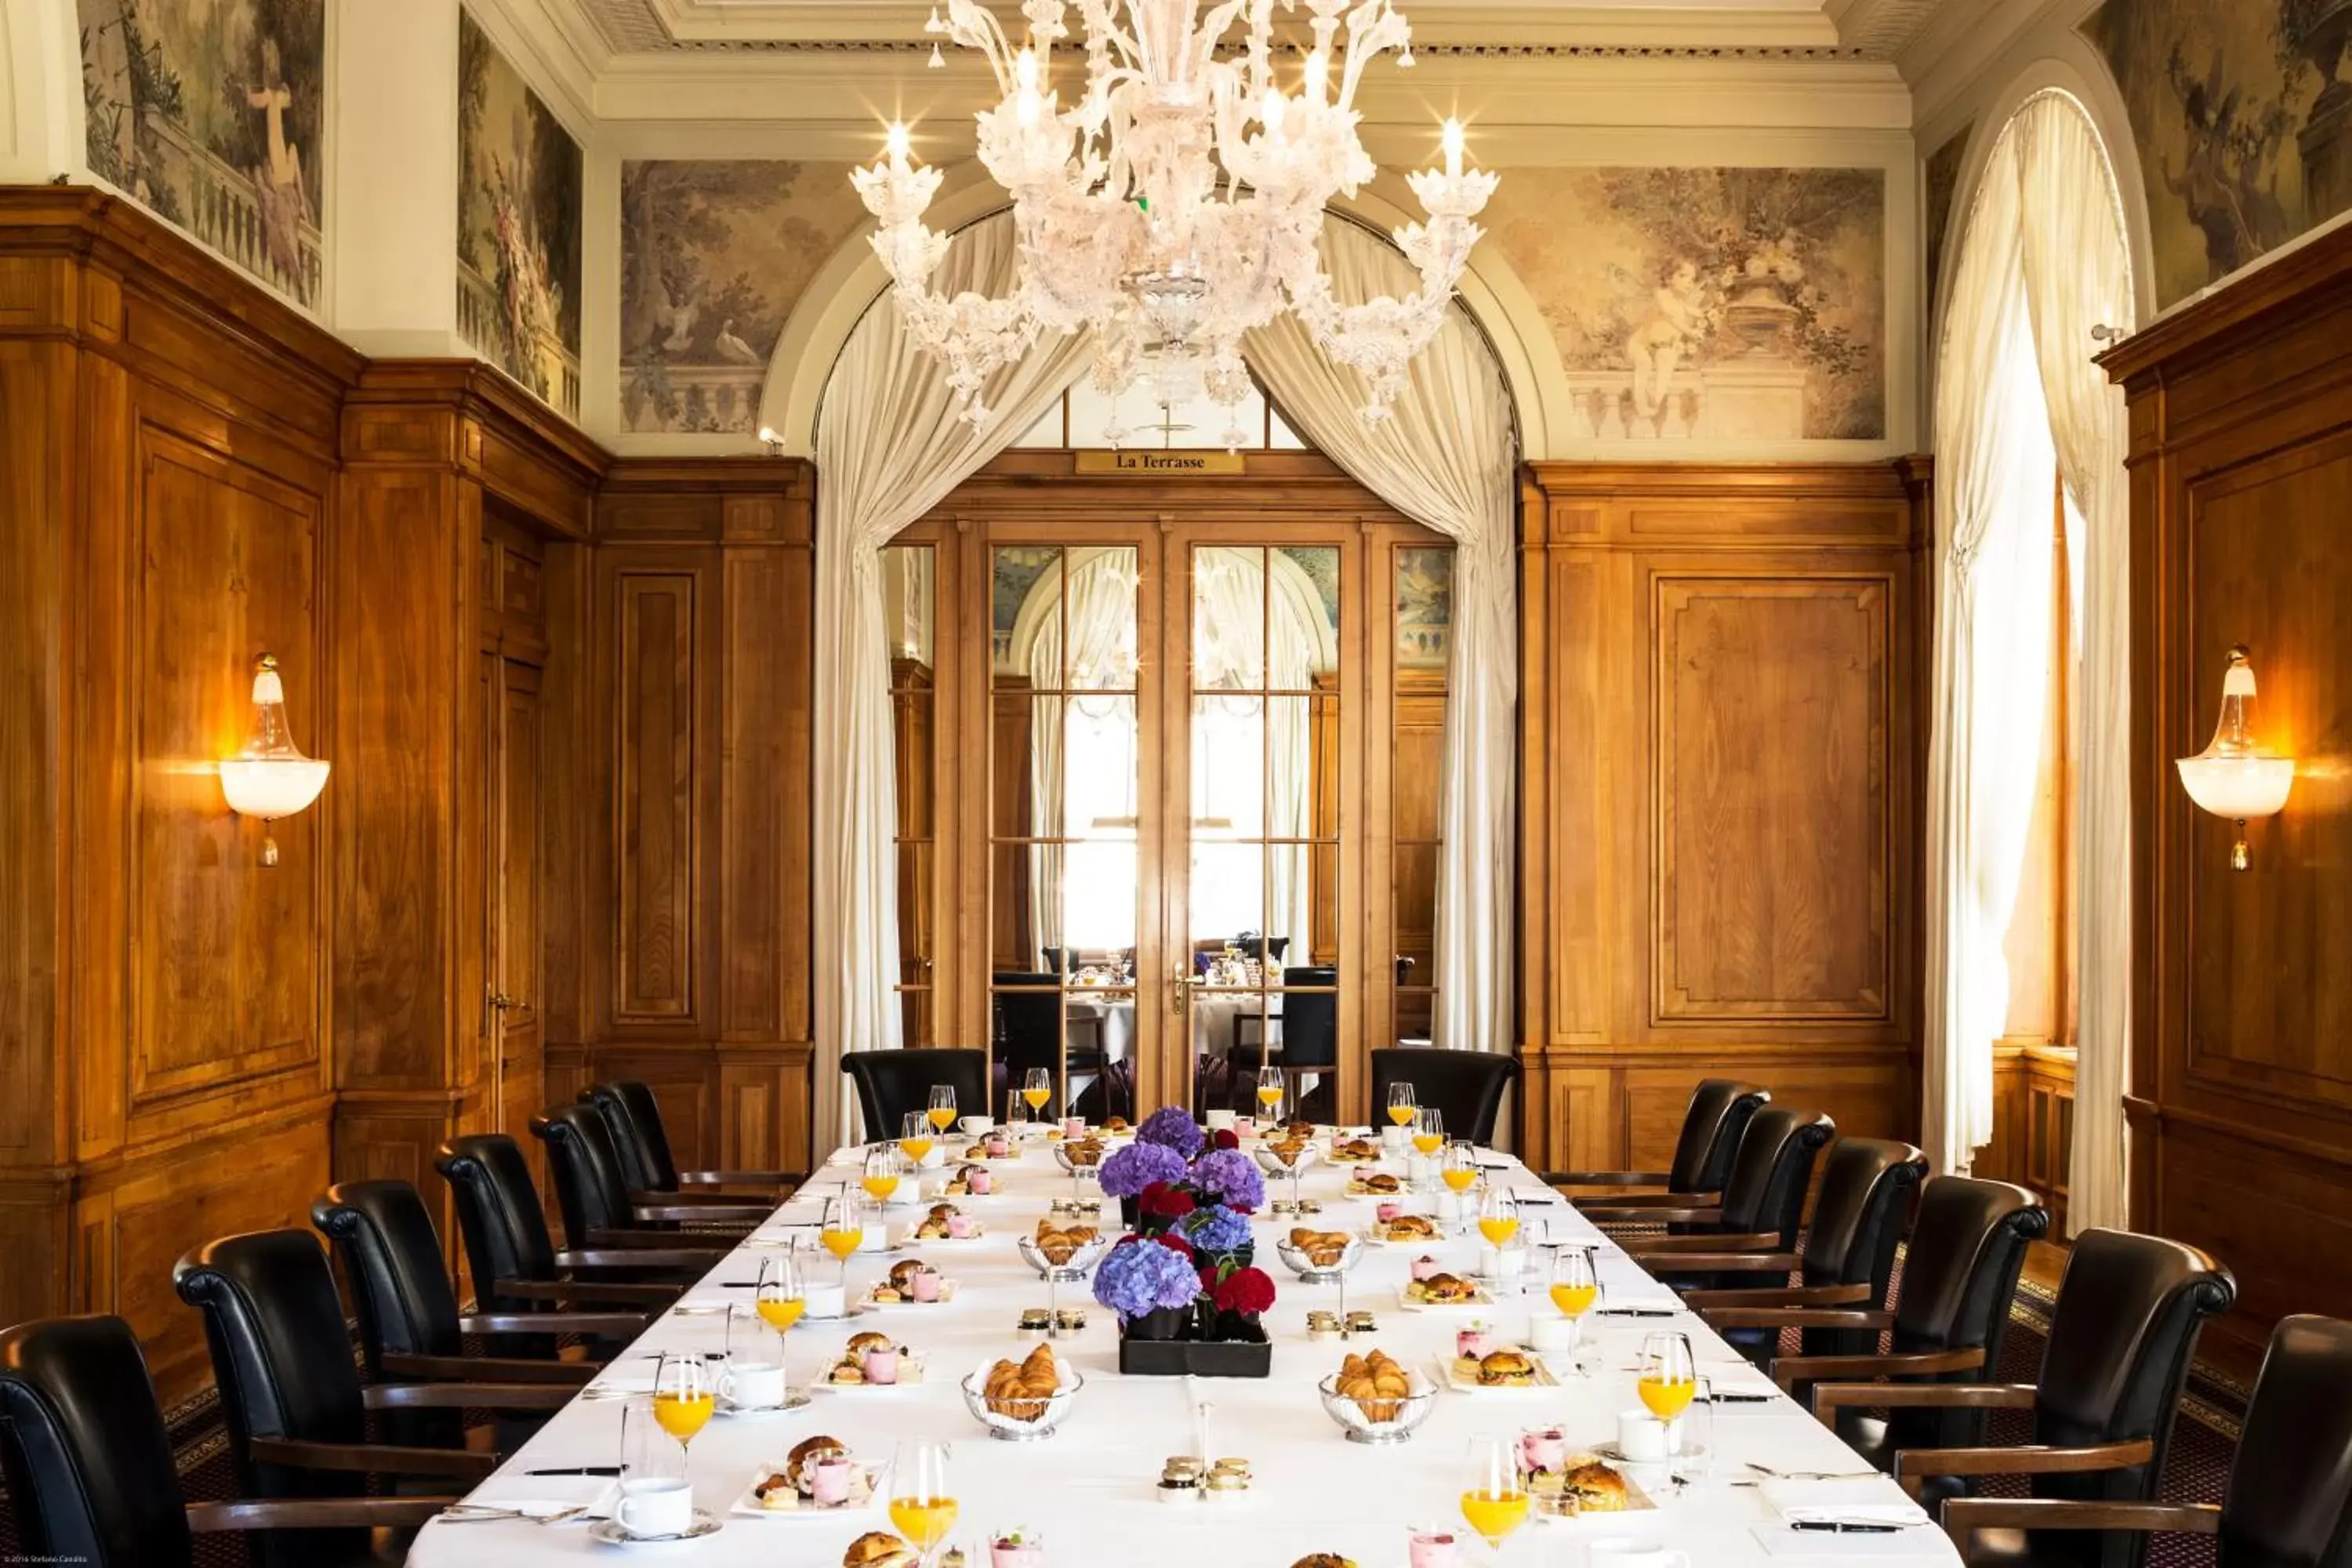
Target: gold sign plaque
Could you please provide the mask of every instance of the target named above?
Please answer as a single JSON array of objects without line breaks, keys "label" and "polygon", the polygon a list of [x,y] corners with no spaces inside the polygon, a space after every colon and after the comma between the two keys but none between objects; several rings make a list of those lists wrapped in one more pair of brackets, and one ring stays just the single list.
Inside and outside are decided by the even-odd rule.
[{"label": "gold sign plaque", "polygon": [[1211,448],[1207,450],[1079,450],[1076,455],[1076,473],[1082,475],[1114,475],[1136,477],[1241,475],[1245,474],[1245,455]]}]

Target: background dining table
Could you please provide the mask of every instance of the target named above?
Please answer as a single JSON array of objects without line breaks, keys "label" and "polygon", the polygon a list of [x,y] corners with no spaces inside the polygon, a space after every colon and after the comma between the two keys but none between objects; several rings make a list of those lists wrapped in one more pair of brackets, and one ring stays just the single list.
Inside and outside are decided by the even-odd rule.
[{"label": "background dining table", "polygon": [[[776,1415],[714,1417],[690,1446],[696,1503],[724,1521],[718,1532],[695,1541],[616,1549],[593,1542],[584,1518],[562,1524],[436,1520],[419,1533],[408,1560],[418,1568],[518,1568],[627,1556],[705,1568],[834,1567],[855,1537],[888,1527],[882,1497],[863,1513],[734,1513],[737,1500],[800,1439],[822,1432],[843,1441],[861,1463],[885,1464],[903,1439],[951,1439],[955,1485],[968,1526],[1042,1531],[1049,1568],[1281,1568],[1315,1551],[1342,1553],[1364,1568],[1402,1568],[1409,1526],[1438,1523],[1463,1539],[1465,1566],[1488,1561],[1458,1514],[1473,1435],[1557,1426],[1576,1448],[1613,1440],[1620,1413],[1637,1406],[1635,1363],[1647,1332],[1683,1331],[1717,1393],[1770,1396],[1713,1405],[1713,1452],[1684,1485],[1651,1468],[1634,1472],[1656,1506],[1632,1512],[1530,1521],[1505,1548],[1506,1568],[1584,1568],[1592,1541],[1634,1539],[1688,1552],[1688,1568],[1865,1562],[1950,1564],[1959,1561],[1940,1531],[1925,1522],[1887,1534],[1794,1533],[1775,1511],[1775,1499],[1900,1506],[1891,1479],[1769,1482],[1764,1468],[1844,1477],[1866,1468],[1833,1434],[1784,1395],[1507,1153],[1480,1151],[1487,1182],[1519,1194],[1528,1238],[1596,1245],[1606,1308],[1671,1310],[1671,1317],[1588,1317],[1586,1374],[1561,1366],[1559,1387],[1468,1393],[1442,1388],[1428,1419],[1407,1443],[1374,1447],[1346,1442],[1315,1387],[1349,1352],[1381,1348],[1408,1366],[1438,1378],[1459,1327],[1482,1317],[1507,1341],[1526,1343],[1533,1319],[1554,1314],[1539,1272],[1483,1309],[1408,1310],[1399,1299],[1412,1259],[1425,1252],[1456,1271],[1471,1268],[1485,1246],[1475,1233],[1413,1245],[1366,1245],[1346,1284],[1346,1306],[1377,1313],[1378,1331],[1348,1343],[1308,1339],[1307,1312],[1339,1308],[1339,1288],[1293,1278],[1273,1245],[1297,1220],[1259,1215],[1256,1257],[1279,1290],[1264,1321],[1273,1342],[1271,1375],[1255,1380],[1120,1375],[1116,1319],[1081,1286],[1061,1288],[1061,1305],[1087,1310],[1087,1325],[1057,1346],[1087,1380],[1065,1424],[1049,1438],[1023,1444],[992,1440],[966,1409],[958,1384],[968,1373],[1034,1348],[1014,1332],[1022,1309],[1045,1306],[1047,1290],[1013,1245],[1074,1185],[1041,1142],[999,1171],[992,1194],[953,1200],[984,1227],[977,1240],[899,1242],[922,1208],[907,1203],[887,1211],[894,1252],[859,1252],[846,1267],[853,1303],[897,1260],[918,1256],[954,1282],[951,1301],[870,1308],[848,1321],[805,1320],[788,1334],[788,1374],[797,1387],[818,1378],[854,1331],[879,1328],[921,1359],[921,1382],[891,1387],[816,1387],[807,1407]],[[626,1394],[649,1392],[656,1351],[775,1352],[776,1338],[748,1313],[761,1259],[799,1237],[808,1279],[834,1279],[835,1261],[811,1245],[822,1201],[856,1180],[859,1150],[843,1150],[472,1495],[484,1505],[607,1504],[608,1480],[528,1476],[527,1471],[616,1462]],[[1155,1488],[1165,1458],[1194,1450],[1202,1401],[1212,1458],[1245,1457],[1255,1484],[1235,1500],[1163,1504]],[[1360,1230],[1372,1224],[1374,1200],[1343,1197],[1346,1170],[1319,1164],[1303,1178],[1319,1228]]]}]

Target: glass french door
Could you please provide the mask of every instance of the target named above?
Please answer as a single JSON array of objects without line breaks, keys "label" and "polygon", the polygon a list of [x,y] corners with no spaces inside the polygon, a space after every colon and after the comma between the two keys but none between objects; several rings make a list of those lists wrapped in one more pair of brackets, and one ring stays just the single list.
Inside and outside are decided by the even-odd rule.
[{"label": "glass french door", "polygon": [[1043,1074],[1045,1113],[1136,1119],[1162,1103],[1251,1108],[1266,1067],[1283,1068],[1289,1110],[1361,1120],[1368,1046],[1424,1034],[1433,994],[1429,970],[1448,551],[1416,528],[1222,519],[1078,524],[1013,521],[910,532],[883,552],[898,752],[900,991],[907,1043],[985,1046],[992,1053],[993,1114],[1007,1115],[1033,1074]]}]

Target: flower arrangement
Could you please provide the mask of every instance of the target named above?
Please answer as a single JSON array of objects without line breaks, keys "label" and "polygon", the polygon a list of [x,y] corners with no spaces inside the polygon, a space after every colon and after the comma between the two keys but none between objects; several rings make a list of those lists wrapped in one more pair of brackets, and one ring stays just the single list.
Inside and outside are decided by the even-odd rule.
[{"label": "flower arrangement", "polygon": [[1254,1162],[1237,1150],[1215,1149],[1199,1156],[1192,1165],[1191,1184],[1230,1208],[1248,1213],[1261,1206],[1265,1200],[1263,1177]]},{"label": "flower arrangement", "polygon": [[1104,1193],[1119,1198],[1132,1233],[1111,1249],[1096,1270],[1095,1297],[1121,1321],[1121,1369],[1131,1373],[1265,1376],[1270,1350],[1260,1318],[1276,1298],[1273,1280],[1250,1262],[1254,1251],[1250,1214],[1265,1202],[1264,1176],[1229,1131],[1208,1137],[1182,1109],[1165,1106],[1144,1120],[1135,1144],[1107,1160],[1101,1172]]},{"label": "flower arrangement", "polygon": [[1248,1217],[1220,1204],[1196,1207],[1177,1221],[1174,1233],[1191,1244],[1197,1252],[1226,1257],[1251,1246],[1251,1228]]},{"label": "flower arrangement", "polygon": [[1146,1119],[1138,1130],[1137,1139],[1139,1143],[1155,1145],[1173,1152],[1181,1157],[1189,1159],[1202,1147],[1203,1131],[1189,1111],[1173,1105],[1161,1107]]},{"label": "flower arrangement", "polygon": [[1153,1314],[1192,1308],[1201,1295],[1201,1279],[1189,1258],[1174,1248],[1130,1236],[1108,1252],[1097,1268],[1093,1288],[1096,1300],[1116,1313],[1126,1325]]},{"label": "flower arrangement", "polygon": [[1100,1187],[1106,1196],[1122,1199],[1139,1196],[1154,1184],[1172,1185],[1184,1180],[1189,1169],[1185,1155],[1174,1148],[1139,1136],[1137,1142],[1108,1155],[1099,1170]]}]

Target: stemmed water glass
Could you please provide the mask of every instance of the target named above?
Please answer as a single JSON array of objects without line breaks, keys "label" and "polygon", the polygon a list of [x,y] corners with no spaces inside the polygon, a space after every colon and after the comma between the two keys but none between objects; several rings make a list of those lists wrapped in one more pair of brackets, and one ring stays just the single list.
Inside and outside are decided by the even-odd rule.
[{"label": "stemmed water glass", "polygon": [[690,1441],[710,1420],[715,1407],[715,1394],[703,1357],[698,1353],[661,1352],[656,1368],[652,1405],[655,1422],[678,1442],[681,1451],[681,1473],[690,1481]]},{"label": "stemmed water glass", "polygon": [[785,1350],[787,1331],[802,1318],[805,1309],[805,1287],[795,1250],[768,1255],[761,1262],[756,1286],[754,1309],[761,1321],[777,1333],[779,1371],[789,1398],[789,1382]]},{"label": "stemmed water glass", "polygon": [[864,1206],[857,1197],[845,1191],[825,1200],[820,1225],[820,1242],[840,1263],[840,1282],[845,1293],[846,1260],[863,1243],[865,1222]]},{"label": "stemmed water glass", "polygon": [[1469,1462],[1460,1500],[1462,1517],[1499,1558],[1508,1539],[1525,1523],[1530,1513],[1531,1499],[1519,1471],[1519,1444],[1513,1438],[1483,1433],[1470,1439]]},{"label": "stemmed water glass", "polygon": [[960,1510],[950,1475],[951,1450],[946,1443],[929,1439],[913,1439],[898,1444],[891,1468],[891,1493],[887,1510],[894,1529],[920,1551],[925,1568],[931,1568],[955,1525]]}]

